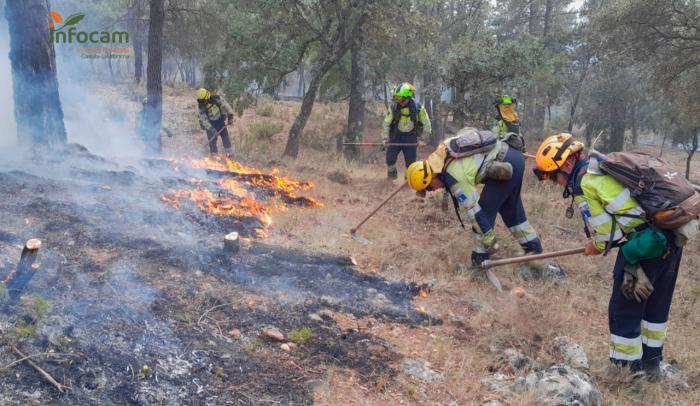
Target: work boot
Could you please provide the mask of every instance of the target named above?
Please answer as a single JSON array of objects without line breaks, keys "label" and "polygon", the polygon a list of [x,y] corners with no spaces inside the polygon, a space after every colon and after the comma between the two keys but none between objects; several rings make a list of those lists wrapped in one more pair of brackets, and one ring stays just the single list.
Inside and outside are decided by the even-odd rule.
[{"label": "work boot", "polygon": [[543,252],[543,250],[540,239],[538,238],[537,238],[533,240],[520,245],[521,246],[525,253],[525,255],[532,254],[539,254]]},{"label": "work boot", "polygon": [[387,173],[387,177],[392,180],[397,179],[398,177],[398,173],[397,169],[393,168],[395,169],[389,169]]}]

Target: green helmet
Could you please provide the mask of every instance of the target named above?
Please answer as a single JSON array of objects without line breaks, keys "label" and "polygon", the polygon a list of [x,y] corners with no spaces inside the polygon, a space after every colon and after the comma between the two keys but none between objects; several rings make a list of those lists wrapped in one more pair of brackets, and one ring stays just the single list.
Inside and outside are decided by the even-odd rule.
[{"label": "green helmet", "polygon": [[496,104],[502,104],[507,105],[512,104],[516,102],[514,99],[507,95],[501,95],[496,98]]},{"label": "green helmet", "polygon": [[416,88],[411,84],[407,82],[405,82],[398,85],[394,93],[394,97],[413,97],[416,91]]}]

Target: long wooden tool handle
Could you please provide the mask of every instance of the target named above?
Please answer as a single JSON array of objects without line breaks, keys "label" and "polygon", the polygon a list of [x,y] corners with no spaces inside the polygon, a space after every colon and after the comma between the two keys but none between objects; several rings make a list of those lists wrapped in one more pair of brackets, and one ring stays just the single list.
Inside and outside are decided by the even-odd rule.
[{"label": "long wooden tool handle", "polygon": [[523,153],[523,156],[527,159],[535,159],[536,157],[535,155],[527,154],[528,153]]},{"label": "long wooden tool handle", "polygon": [[367,220],[368,220],[374,215],[389,201],[405,187],[408,185],[405,181],[404,183],[382,202],[368,215],[358,224],[350,230],[353,235]]},{"label": "long wooden tool handle", "polygon": [[343,145],[367,146],[419,146],[419,144],[417,143],[389,143],[385,144],[381,143],[371,143],[367,142],[369,143],[343,143]]},{"label": "long wooden tool handle", "polygon": [[700,192],[700,186],[693,184],[691,184],[694,189],[698,192]]},{"label": "long wooden tool handle", "polygon": [[532,255],[527,255],[516,257],[497,260],[486,260],[481,264],[481,268],[485,269],[505,265],[523,263],[544,259],[579,254],[586,252],[584,247],[578,248]]}]

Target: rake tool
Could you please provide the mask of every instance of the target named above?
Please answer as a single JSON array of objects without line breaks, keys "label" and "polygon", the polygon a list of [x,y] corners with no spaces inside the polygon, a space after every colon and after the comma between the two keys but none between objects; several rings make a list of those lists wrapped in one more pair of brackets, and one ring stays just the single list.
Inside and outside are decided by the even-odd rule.
[{"label": "rake tool", "polygon": [[547,253],[520,256],[496,260],[486,260],[479,265],[483,269],[487,269],[499,266],[514,264],[525,263],[550,258],[560,257],[584,253],[585,249],[584,247],[558,251]]},{"label": "rake tool", "polygon": [[357,230],[366,222],[373,216],[387,203],[405,187],[408,185],[405,181],[402,185],[393,192],[383,201],[370,213],[366,217],[350,230],[351,238],[366,244],[370,242],[368,240],[357,233]]}]

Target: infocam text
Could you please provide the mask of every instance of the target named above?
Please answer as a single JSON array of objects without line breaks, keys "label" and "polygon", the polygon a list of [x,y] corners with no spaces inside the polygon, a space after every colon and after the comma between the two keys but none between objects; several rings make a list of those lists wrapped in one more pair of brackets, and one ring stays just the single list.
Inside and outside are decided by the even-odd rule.
[{"label": "infocam text", "polygon": [[70,44],[75,43],[84,44],[88,43],[95,44],[129,44],[129,33],[116,31],[114,32],[104,32],[95,31],[91,32],[79,31],[74,27],[70,27],[67,31],[58,31],[50,30],[51,42],[55,44],[57,43]]}]

